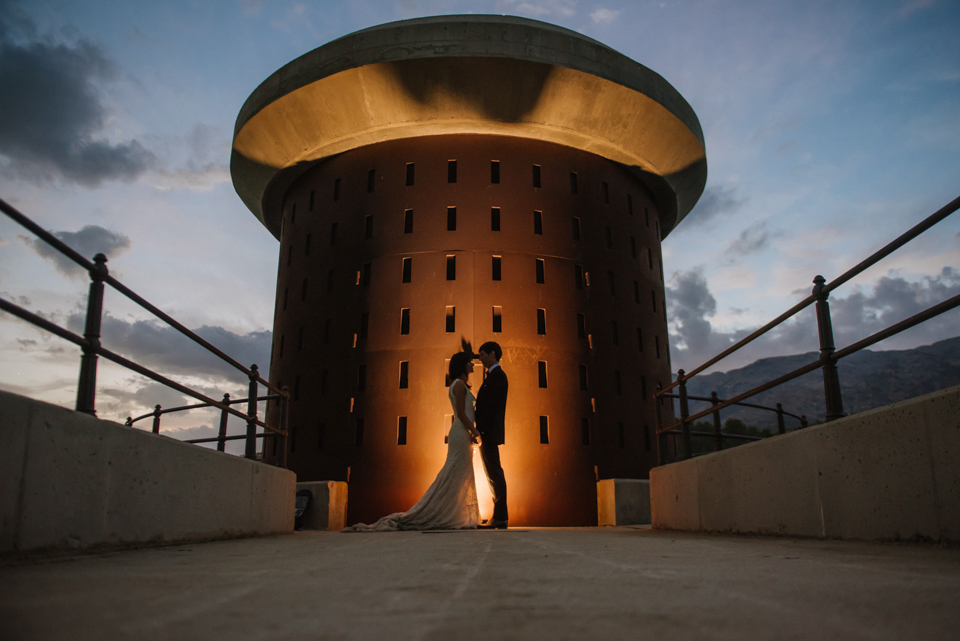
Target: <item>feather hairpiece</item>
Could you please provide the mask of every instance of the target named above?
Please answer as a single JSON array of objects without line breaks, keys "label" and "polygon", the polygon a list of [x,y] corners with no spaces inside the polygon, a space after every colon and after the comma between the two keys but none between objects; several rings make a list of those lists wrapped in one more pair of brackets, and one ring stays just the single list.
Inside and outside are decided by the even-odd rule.
[{"label": "feather hairpiece", "polygon": [[461,341],[462,347],[462,351],[467,354],[472,358],[470,359],[476,358],[476,355],[473,353],[471,343],[467,341],[462,336]]}]

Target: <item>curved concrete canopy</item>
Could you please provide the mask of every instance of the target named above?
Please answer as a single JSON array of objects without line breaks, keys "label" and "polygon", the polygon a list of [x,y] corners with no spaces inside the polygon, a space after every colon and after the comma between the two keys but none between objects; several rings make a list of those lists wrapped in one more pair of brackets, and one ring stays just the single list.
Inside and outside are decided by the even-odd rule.
[{"label": "curved concrete canopy", "polygon": [[659,204],[663,237],[690,211],[702,193],[706,179],[706,160],[702,131],[695,113],[681,95],[658,74],[592,39],[547,23],[516,17],[471,15],[434,17],[390,23],[355,32],[309,52],[281,68],[260,85],[246,101],[236,123],[231,161],[232,180],[241,199],[275,236],[279,236],[281,200],[287,186],[313,162],[369,144],[410,137],[457,133],[506,135],[536,139],[585,150],[630,167],[646,180]]}]

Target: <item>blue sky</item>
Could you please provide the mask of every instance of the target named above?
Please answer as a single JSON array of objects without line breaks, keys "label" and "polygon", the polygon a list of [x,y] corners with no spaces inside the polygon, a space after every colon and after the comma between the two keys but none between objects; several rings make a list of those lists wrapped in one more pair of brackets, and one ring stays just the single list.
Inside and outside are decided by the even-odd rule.
[{"label": "blue sky", "polygon": [[[539,19],[583,32],[658,72],[681,92],[699,116],[706,140],[709,176],[702,201],[664,243],[674,366],[689,369],[806,296],[816,273],[832,278],[960,194],[960,3],[941,0],[791,2],[693,1],[688,2],[456,1],[257,2],[250,0],[195,2],[0,1],[0,196],[89,254],[108,249],[112,274],[162,308],[247,360],[268,364],[277,256],[277,243],[243,206],[230,184],[227,164],[234,121],[244,101],[260,82],[289,60],[344,34],[391,20],[451,13],[502,13]],[[960,219],[948,221],[833,295],[837,344],[842,346],[960,291]],[[85,297],[86,276],[67,273],[9,222],[0,219],[0,294],[75,329]],[[75,392],[79,350],[2,314],[0,325],[0,388],[71,406]],[[186,348],[169,346],[164,329],[152,325],[139,310],[108,293],[108,327],[104,344],[213,393],[241,393],[241,381],[226,382],[223,371]],[[100,375],[100,415],[114,420],[183,398],[106,363]],[[727,370],[764,356],[811,351],[817,347],[813,316],[808,314],[722,367]],[[916,346],[958,334],[957,311],[879,346],[888,349]]]}]

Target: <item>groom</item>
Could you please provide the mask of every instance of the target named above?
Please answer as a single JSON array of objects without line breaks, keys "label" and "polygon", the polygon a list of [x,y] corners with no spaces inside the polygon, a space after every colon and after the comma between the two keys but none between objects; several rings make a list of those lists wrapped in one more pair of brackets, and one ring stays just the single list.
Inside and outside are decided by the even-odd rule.
[{"label": "groom", "polygon": [[494,509],[492,519],[480,528],[506,529],[508,521],[506,483],[500,460],[499,445],[504,444],[504,419],[508,388],[508,379],[499,364],[502,354],[502,348],[495,342],[487,342],[479,347],[478,358],[488,373],[477,394],[475,410],[476,426],[481,436],[480,453],[493,497]]}]

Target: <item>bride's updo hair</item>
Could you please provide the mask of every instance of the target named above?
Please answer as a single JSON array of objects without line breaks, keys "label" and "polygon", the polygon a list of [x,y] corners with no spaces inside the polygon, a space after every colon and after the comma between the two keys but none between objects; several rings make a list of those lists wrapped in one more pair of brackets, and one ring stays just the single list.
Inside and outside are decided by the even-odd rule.
[{"label": "bride's updo hair", "polygon": [[471,362],[475,357],[470,343],[462,339],[462,351],[455,353],[451,358],[449,364],[449,378],[451,383],[466,372],[467,364]]}]

